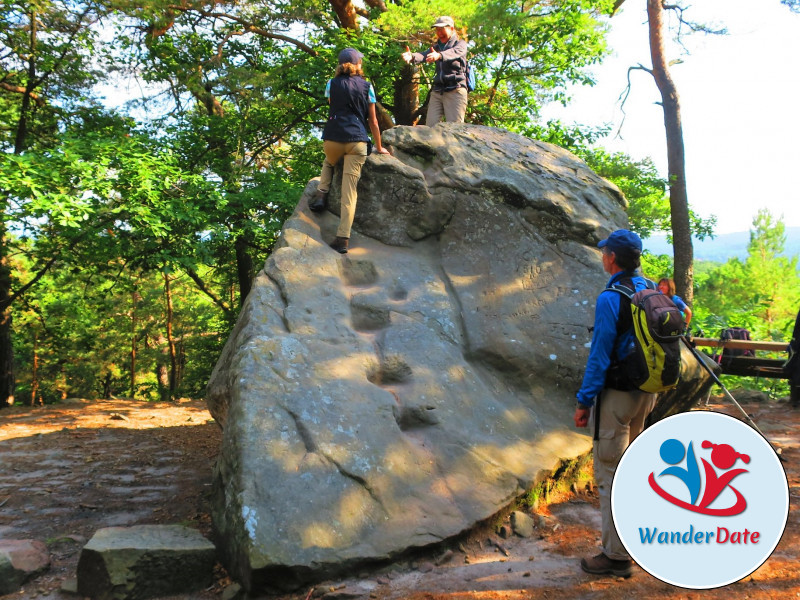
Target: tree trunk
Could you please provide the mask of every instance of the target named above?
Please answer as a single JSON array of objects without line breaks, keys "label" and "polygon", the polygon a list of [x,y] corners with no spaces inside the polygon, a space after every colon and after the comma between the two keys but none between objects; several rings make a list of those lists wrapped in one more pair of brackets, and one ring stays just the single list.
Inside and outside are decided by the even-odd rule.
[{"label": "tree trunk", "polygon": [[38,334],[34,332],[33,345],[32,375],[31,380],[31,395],[30,406],[36,406],[37,400],[36,402],[39,387],[38,372],[39,361],[38,348]]},{"label": "tree trunk", "polygon": [[679,99],[677,90],[668,70],[664,47],[664,9],[662,0],[647,0],[650,50],[653,65],[652,74],[661,94],[667,143],[669,187],[674,254],[674,277],[677,293],[691,306],[693,298],[693,252],[685,171],[685,159]]},{"label": "tree trunk", "polygon": [[169,396],[172,401],[176,396],[177,366],[177,361],[176,348],[173,333],[173,302],[169,274],[164,272],[166,304],[167,308],[167,320],[166,325],[168,349],[170,362],[169,385]]},{"label": "tree trunk", "polygon": [[6,239],[5,223],[0,221],[0,308],[0,324],[0,408],[13,405],[15,400],[14,353],[12,339],[12,316],[10,307],[8,303],[11,293],[11,272],[8,262],[8,249]]},{"label": "tree trunk", "polygon": [[103,388],[102,395],[103,399],[107,400],[111,400],[111,393],[112,375],[110,371],[108,371],[103,381]]},{"label": "tree trunk", "polygon": [[137,333],[136,329],[137,325],[137,317],[136,313],[137,303],[140,298],[138,293],[135,289],[132,294],[131,327],[131,350],[130,373],[130,397],[134,400],[136,392],[136,371],[137,349]]},{"label": "tree trunk", "polygon": [[[8,262],[8,252],[5,221],[8,199],[4,197],[0,215],[0,408],[14,404],[15,384],[14,355],[12,337],[12,314],[9,302],[11,295],[11,272]],[[23,97],[16,129],[14,153],[19,154],[25,149],[27,133],[27,122],[35,79],[35,51],[37,42],[36,15],[33,11],[30,15],[30,42],[28,62],[28,79]]]},{"label": "tree trunk", "polygon": [[401,76],[395,83],[394,96],[394,112],[395,122],[399,125],[413,125],[418,117],[419,105],[419,68],[414,65],[406,65],[402,67]]},{"label": "tree trunk", "polygon": [[30,43],[28,61],[28,71],[26,87],[22,99],[19,117],[16,130],[14,154],[19,154],[25,149],[27,134],[27,123],[31,102],[33,90],[36,85],[36,65],[35,61],[37,41],[37,16],[35,11],[30,13]]},{"label": "tree trunk", "polygon": [[181,340],[177,347],[178,348],[177,353],[178,360],[177,361],[178,368],[177,369],[175,385],[176,389],[181,389],[182,384],[185,371],[186,363],[186,358],[185,345],[182,337]]},{"label": "tree trunk", "polygon": [[252,287],[253,267],[253,261],[248,251],[248,246],[247,241],[242,234],[236,238],[234,243],[237,265],[237,270],[240,295],[240,306],[243,306],[244,302]]},{"label": "tree trunk", "polygon": [[59,393],[59,397],[62,401],[67,399],[68,386],[65,371],[64,365],[60,363],[59,368],[59,374],[56,380],[56,389]]},{"label": "tree trunk", "polygon": [[156,369],[156,375],[158,383],[159,395],[160,402],[169,402],[169,371],[165,363],[166,362],[158,362]]}]

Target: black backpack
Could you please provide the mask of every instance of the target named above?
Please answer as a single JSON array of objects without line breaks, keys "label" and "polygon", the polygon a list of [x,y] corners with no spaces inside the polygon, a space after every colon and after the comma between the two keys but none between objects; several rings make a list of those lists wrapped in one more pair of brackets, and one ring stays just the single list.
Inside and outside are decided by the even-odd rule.
[{"label": "black backpack", "polygon": [[607,288],[618,292],[622,297],[617,333],[621,334],[633,327],[634,350],[622,360],[613,361],[606,382],[609,387],[622,390],[638,389],[650,393],[665,391],[676,386],[680,377],[681,361],[680,339],[683,334],[685,323],[680,311],[670,297],[660,293],[654,282],[647,280],[646,289],[637,292],[632,281],[628,279],[614,283]]},{"label": "black backpack", "polygon": [[[720,341],[733,340],[752,340],[750,333],[746,328],[737,327],[733,327],[722,330],[720,336]],[[722,354],[718,358],[718,362],[721,362],[722,357],[755,357],[755,352],[751,349],[727,348],[723,348]]]}]

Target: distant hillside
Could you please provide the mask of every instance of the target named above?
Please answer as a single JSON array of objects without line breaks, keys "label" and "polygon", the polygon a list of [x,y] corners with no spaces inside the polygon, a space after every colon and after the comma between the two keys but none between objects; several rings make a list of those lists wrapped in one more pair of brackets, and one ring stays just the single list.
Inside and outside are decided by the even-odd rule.
[{"label": "distant hillside", "polygon": [[[750,238],[750,231],[717,235],[714,239],[709,239],[702,241],[694,240],[694,260],[705,260],[723,263],[730,258],[737,257],[744,259],[747,255],[747,248]],[[672,255],[672,246],[667,241],[666,236],[659,235],[643,240],[644,248],[655,254],[663,254]],[[784,256],[800,256],[800,227],[786,227],[786,246]]]}]

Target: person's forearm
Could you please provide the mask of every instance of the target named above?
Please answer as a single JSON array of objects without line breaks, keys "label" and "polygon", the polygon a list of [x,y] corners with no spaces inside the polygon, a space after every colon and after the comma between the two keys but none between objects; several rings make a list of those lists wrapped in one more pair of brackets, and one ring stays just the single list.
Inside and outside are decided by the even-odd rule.
[{"label": "person's forearm", "polygon": [[376,119],[369,119],[369,125],[370,129],[373,139],[376,150],[379,152],[382,150],[382,144],[380,131],[379,126]]}]

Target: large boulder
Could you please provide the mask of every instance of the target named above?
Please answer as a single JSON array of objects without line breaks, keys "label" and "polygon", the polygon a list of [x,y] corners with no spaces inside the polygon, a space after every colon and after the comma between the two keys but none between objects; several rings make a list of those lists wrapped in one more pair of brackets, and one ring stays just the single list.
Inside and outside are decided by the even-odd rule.
[{"label": "large boulder", "polygon": [[[337,215],[310,213],[306,204],[318,185],[313,180],[282,232],[281,241],[259,274],[208,385],[209,410],[224,430],[223,445],[215,470],[213,519],[229,570],[248,590],[295,585],[371,562],[383,561],[458,535],[502,510],[565,460],[588,452],[592,440],[572,427],[575,399],[590,345],[595,297],[606,281],[596,243],[626,223],[623,195],[574,156],[557,147],[492,128],[452,124],[433,127],[397,127],[382,135],[394,156],[369,156],[359,185],[357,214],[349,254],[341,256],[326,246],[336,233]],[[339,187],[331,189],[331,209],[338,210]]]}]

